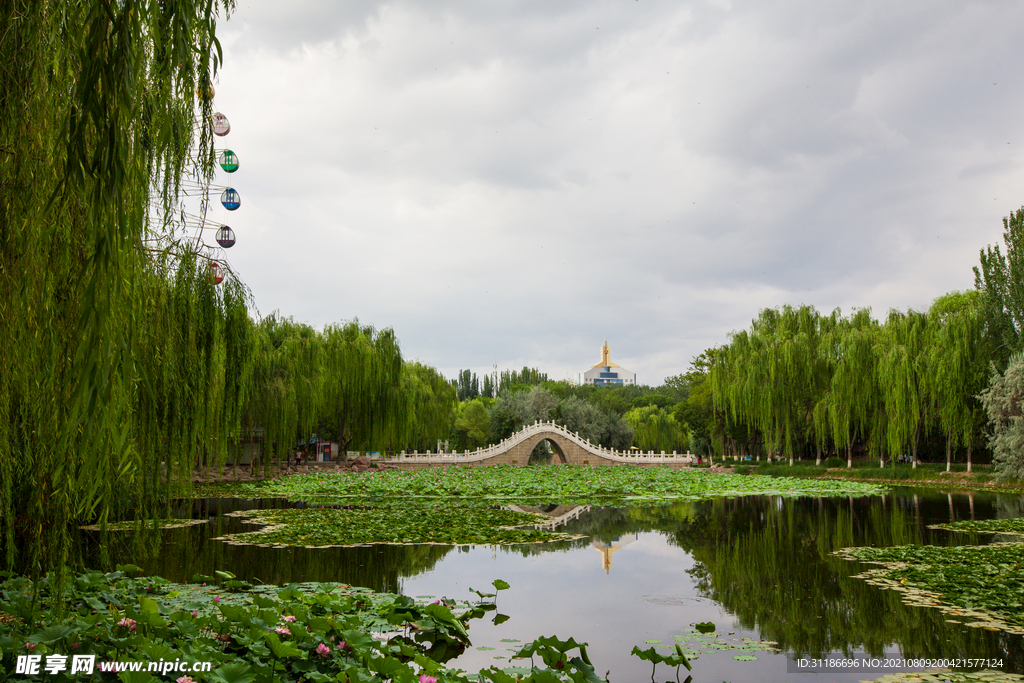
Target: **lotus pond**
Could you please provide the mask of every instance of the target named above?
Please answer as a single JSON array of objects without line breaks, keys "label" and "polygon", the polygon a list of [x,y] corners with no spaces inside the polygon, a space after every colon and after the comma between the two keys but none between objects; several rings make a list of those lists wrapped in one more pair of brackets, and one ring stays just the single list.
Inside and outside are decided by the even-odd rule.
[{"label": "lotus pond", "polygon": [[[273,482],[205,488],[207,497],[182,504],[172,515],[208,523],[106,535],[106,559],[100,551],[101,532],[81,532],[87,566],[133,562],[150,574],[179,582],[224,569],[253,584],[332,582],[409,596],[414,602],[467,605],[499,578],[511,586],[493,599],[496,608],[469,628],[470,645],[448,664],[470,672],[494,666],[515,671],[530,662],[509,658],[538,637],[555,635],[586,643],[598,675],[614,681],[651,680],[652,664],[632,651],[670,657],[679,648],[691,662],[693,682],[914,680],[902,675],[920,666],[851,671],[798,669],[797,661],[833,657],[997,659],[1005,673],[1024,673],[1018,567],[1021,546],[1003,544],[1023,528],[1024,503],[1018,495],[908,488],[889,490],[854,482],[711,476],[706,472],[621,468],[518,468],[515,478],[436,470],[294,477]],[[1018,680],[962,671],[921,680]],[[675,679],[675,666],[654,666],[655,680]]]}]

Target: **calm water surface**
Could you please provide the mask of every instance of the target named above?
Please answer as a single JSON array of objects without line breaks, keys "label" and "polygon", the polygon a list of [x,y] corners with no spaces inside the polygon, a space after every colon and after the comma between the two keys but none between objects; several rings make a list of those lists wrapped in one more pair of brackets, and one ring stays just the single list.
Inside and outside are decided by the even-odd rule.
[{"label": "calm water surface", "polygon": [[[147,557],[129,536],[117,534],[110,551],[110,562],[133,562],[174,581],[224,568],[247,580],[282,584],[295,581],[335,581],[412,595],[471,599],[470,587],[485,591],[499,577],[512,586],[498,595],[498,612],[510,618],[500,626],[478,619],[469,628],[474,647],[449,664],[473,672],[484,666],[507,666],[510,648],[544,634],[586,641],[599,675],[610,669],[610,681],[650,681],[651,665],[628,655],[633,646],[655,639],[669,645],[696,622],[712,621],[726,641],[743,638],[777,642],[781,652],[756,653],[757,661],[736,661],[731,650],[702,655],[693,662],[693,682],[818,681],[858,681],[905,669],[887,669],[871,673],[795,672],[794,660],[826,656],[1002,658],[1005,671],[1024,672],[1022,638],[951,624],[938,610],[902,605],[898,595],[850,577],[868,567],[830,556],[831,551],[848,546],[921,544],[962,545],[992,542],[993,536],[956,534],[926,528],[929,524],[959,520],[1024,516],[1024,499],[1018,496],[937,492],[933,489],[899,489],[884,497],[824,498],[745,497],[656,507],[575,509],[551,505],[547,513],[566,520],[558,529],[587,536],[576,541],[513,547],[389,546],[321,549],[278,549],[227,545],[214,537],[251,527],[223,513],[246,507],[282,505],[276,501],[199,500],[192,504],[192,517],[209,519],[209,524],[163,532],[160,553]],[[674,679],[674,670],[659,666],[656,681]],[[100,562],[95,539],[91,539],[94,563]]]}]

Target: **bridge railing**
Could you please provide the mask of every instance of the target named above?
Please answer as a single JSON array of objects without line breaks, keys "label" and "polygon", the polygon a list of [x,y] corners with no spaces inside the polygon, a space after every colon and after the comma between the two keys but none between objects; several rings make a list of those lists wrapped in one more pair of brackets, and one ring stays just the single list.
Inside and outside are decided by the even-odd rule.
[{"label": "bridge railing", "polygon": [[393,460],[399,463],[448,464],[464,464],[483,461],[506,452],[511,448],[538,434],[552,432],[576,444],[591,454],[616,462],[635,464],[659,464],[692,463],[696,461],[696,456],[689,454],[665,453],[620,451],[602,447],[551,421],[535,421],[535,423],[527,426],[496,444],[463,453],[451,452],[401,454]]}]

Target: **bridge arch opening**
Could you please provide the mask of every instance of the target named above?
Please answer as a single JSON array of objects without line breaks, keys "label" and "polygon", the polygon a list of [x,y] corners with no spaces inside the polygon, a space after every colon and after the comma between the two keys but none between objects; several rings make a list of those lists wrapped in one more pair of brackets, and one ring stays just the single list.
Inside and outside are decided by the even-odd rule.
[{"label": "bridge arch opening", "polygon": [[547,438],[543,438],[534,447],[528,462],[529,465],[558,464],[567,464],[568,460],[559,445],[553,439]]}]

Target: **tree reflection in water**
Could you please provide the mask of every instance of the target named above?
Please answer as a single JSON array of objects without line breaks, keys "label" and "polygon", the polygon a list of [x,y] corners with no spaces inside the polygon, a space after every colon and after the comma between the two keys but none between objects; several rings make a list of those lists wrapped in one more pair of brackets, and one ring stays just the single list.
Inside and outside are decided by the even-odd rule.
[{"label": "tree reflection in water", "polygon": [[631,508],[595,508],[560,530],[593,537],[565,543],[517,547],[522,555],[585,547],[595,538],[605,540],[653,530],[667,536],[670,543],[690,553],[698,564],[689,572],[700,594],[717,602],[736,617],[742,627],[758,632],[763,640],[775,641],[792,657],[821,657],[829,653],[884,655],[898,650],[905,657],[948,658],[952,657],[1003,658],[1006,671],[1024,671],[1024,650],[1020,636],[974,629],[945,621],[948,617],[937,610],[903,605],[899,593],[880,590],[853,576],[868,566],[832,557],[831,552],[848,546],[926,544],[949,545],[987,542],[983,536],[928,530],[927,525],[955,519],[1022,516],[1024,507],[1019,497],[987,494],[953,494],[907,489],[880,498],[827,498],[744,497]]},{"label": "tree reflection in water", "polygon": [[[833,557],[831,551],[858,545],[969,544],[988,542],[989,537],[927,529],[927,525],[960,519],[1022,516],[1024,508],[1020,497],[904,489],[883,497],[818,498],[745,497],[628,508],[590,508],[558,529],[587,537],[570,541],[507,547],[507,552],[529,555],[589,548],[593,543],[645,532],[658,532],[697,561],[689,576],[700,594],[721,604],[743,627],[759,633],[761,639],[775,641],[792,657],[818,657],[831,653],[900,654],[907,657],[947,658],[952,657],[1003,658],[1006,671],[1024,671],[1024,652],[1021,637],[949,623],[939,610],[903,605],[899,595],[851,578],[867,566]],[[96,534],[83,535],[82,565],[96,567],[131,562],[175,581],[225,568],[246,580],[282,584],[301,581],[334,581],[399,593],[403,578],[431,571],[454,547],[421,545],[315,549],[232,546],[211,538],[244,528],[238,519],[219,514],[233,509],[282,503],[242,501],[194,501],[191,516],[210,518],[207,525],[142,534],[109,534],[108,560],[103,563]],[[644,586],[644,590],[664,590],[666,586]],[[560,507],[551,510],[564,515],[569,508]]]},{"label": "tree reflection in water", "polygon": [[939,610],[904,605],[898,592],[880,590],[852,577],[866,566],[833,557],[830,552],[848,546],[965,543],[965,537],[956,538],[925,528],[936,519],[948,519],[947,496],[920,494],[841,500],[828,499],[740,498],[714,501],[702,506],[701,514],[673,533],[674,542],[692,554],[698,563],[691,572],[700,592],[734,613],[743,627],[759,631],[762,639],[771,640],[793,656],[819,657],[835,651],[850,657],[857,650],[877,657],[896,648],[906,657],[995,657],[1005,659],[1006,670],[1019,671],[1024,667],[1020,637],[951,624]]},{"label": "tree reflection in water", "polygon": [[[84,566],[112,569],[120,562],[140,565],[149,574],[185,582],[197,574],[212,576],[215,570],[227,570],[250,582],[282,585],[294,582],[317,581],[339,582],[386,592],[400,592],[402,578],[429,571],[454,547],[438,545],[384,545],[342,548],[273,548],[229,544],[212,539],[223,534],[253,530],[253,526],[244,524],[237,518],[223,516],[226,512],[257,507],[279,507],[283,502],[204,499],[193,501],[192,517],[210,519],[207,524],[186,528],[151,531],[141,534],[109,532],[105,562],[99,541],[100,534],[89,534],[82,540]],[[183,516],[190,516],[186,509]]]}]

